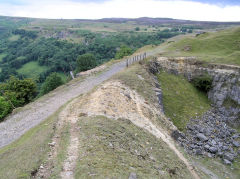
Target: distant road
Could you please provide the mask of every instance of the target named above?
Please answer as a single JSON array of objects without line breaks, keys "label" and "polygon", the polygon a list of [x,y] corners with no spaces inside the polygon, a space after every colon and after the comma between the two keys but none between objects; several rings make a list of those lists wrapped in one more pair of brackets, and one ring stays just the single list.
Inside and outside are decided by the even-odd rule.
[{"label": "distant road", "polygon": [[117,63],[112,65],[108,70],[97,76],[92,76],[88,77],[82,82],[77,81],[67,86],[58,89],[50,93],[48,98],[46,96],[35,101],[25,106],[18,112],[9,116],[5,121],[0,123],[0,148],[1,148],[11,143],[19,138],[26,132],[30,129],[37,125],[44,120],[54,113],[63,105],[70,100],[84,93],[88,92],[96,86],[100,84],[104,81],[108,79],[115,74],[124,69],[126,65],[124,61]]}]

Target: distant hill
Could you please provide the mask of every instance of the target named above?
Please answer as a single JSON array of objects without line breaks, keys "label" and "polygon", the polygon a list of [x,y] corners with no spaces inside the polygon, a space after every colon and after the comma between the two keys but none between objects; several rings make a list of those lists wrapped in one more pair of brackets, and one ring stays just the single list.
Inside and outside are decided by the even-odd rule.
[{"label": "distant hill", "polygon": [[170,45],[165,54],[168,54],[168,56],[196,56],[200,58],[202,60],[214,63],[222,63],[236,65],[240,65],[240,28],[232,28],[234,29],[222,30],[217,32],[211,33],[204,33],[194,36],[196,37],[191,37],[185,38],[175,43],[174,42]]}]

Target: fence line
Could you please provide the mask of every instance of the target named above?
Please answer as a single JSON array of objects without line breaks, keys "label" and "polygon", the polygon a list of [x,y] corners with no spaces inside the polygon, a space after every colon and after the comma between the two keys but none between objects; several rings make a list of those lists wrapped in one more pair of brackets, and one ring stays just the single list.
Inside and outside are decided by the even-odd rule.
[{"label": "fence line", "polygon": [[145,53],[134,56],[130,58],[127,58],[126,61],[126,67],[127,67],[136,62],[143,60],[147,58],[147,56],[146,51]]}]

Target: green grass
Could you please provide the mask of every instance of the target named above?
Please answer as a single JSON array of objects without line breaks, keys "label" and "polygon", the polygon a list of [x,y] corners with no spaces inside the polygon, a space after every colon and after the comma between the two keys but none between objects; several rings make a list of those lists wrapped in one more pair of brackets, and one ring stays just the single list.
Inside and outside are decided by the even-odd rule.
[{"label": "green grass", "polygon": [[174,125],[178,127],[179,130],[184,131],[187,123],[188,123],[189,119],[195,116],[200,115],[205,112],[210,108],[210,103],[208,100],[206,95],[198,90],[182,76],[178,76],[166,73],[167,72],[162,72],[158,75],[158,79],[160,83],[162,89],[163,95],[163,102],[165,114],[173,121]]},{"label": "green grass", "polygon": [[37,79],[37,77],[38,77],[40,73],[45,72],[48,68],[45,66],[41,66],[37,63],[39,62],[34,61],[30,61],[32,62],[29,62],[24,65],[19,69],[16,71],[21,75],[23,75],[29,78]]},{"label": "green grass", "polygon": [[7,39],[10,41],[17,41],[20,37],[20,35],[13,35]]},{"label": "green grass", "polygon": [[[200,35],[197,37],[188,37],[176,42],[171,44],[168,48],[164,54],[164,55],[169,56],[196,56],[200,58],[201,60],[214,63],[220,63],[236,65],[240,65],[240,28],[232,28],[234,29],[230,29],[217,32],[207,33]],[[186,47],[186,45],[190,47],[189,51],[184,51],[184,47]]]},{"label": "green grass", "polygon": [[48,144],[51,140],[54,133],[54,127],[57,121],[59,112],[64,108],[62,107],[54,114],[40,124],[26,132],[21,138],[9,145],[5,147],[0,149],[0,178],[31,178],[31,172],[35,171],[40,165],[43,161],[47,159],[47,153],[49,152],[49,148]]},{"label": "green grass", "polygon": [[1,53],[0,56],[0,62],[2,62],[3,58],[7,55],[5,53]]},{"label": "green grass", "polygon": [[[129,120],[120,119],[116,120],[109,119],[101,116],[96,117],[80,117],[78,124],[81,128],[79,131],[80,142],[79,157],[75,171],[75,178],[128,178],[130,173],[132,172],[136,173],[138,178],[191,178],[191,174],[189,172],[173,151],[169,149],[165,143],[154,136],[131,123]],[[175,170],[176,174],[171,174],[170,170]]]}]

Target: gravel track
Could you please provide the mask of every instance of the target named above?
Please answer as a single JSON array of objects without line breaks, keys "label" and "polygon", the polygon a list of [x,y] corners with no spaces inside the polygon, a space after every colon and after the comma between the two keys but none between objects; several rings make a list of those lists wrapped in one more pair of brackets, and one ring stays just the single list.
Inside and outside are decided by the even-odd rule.
[{"label": "gravel track", "polygon": [[111,66],[108,70],[97,76],[93,76],[87,77],[84,81],[80,82],[75,82],[67,87],[69,89],[61,88],[52,92],[53,95],[48,98],[40,99],[25,106],[22,110],[11,115],[4,121],[0,125],[0,148],[1,148],[11,143],[19,138],[26,132],[33,127],[37,125],[41,122],[46,119],[55,112],[63,105],[70,100],[84,93],[88,92],[96,86],[100,84],[104,81],[108,79],[115,74],[125,68],[125,61],[122,61]]}]

